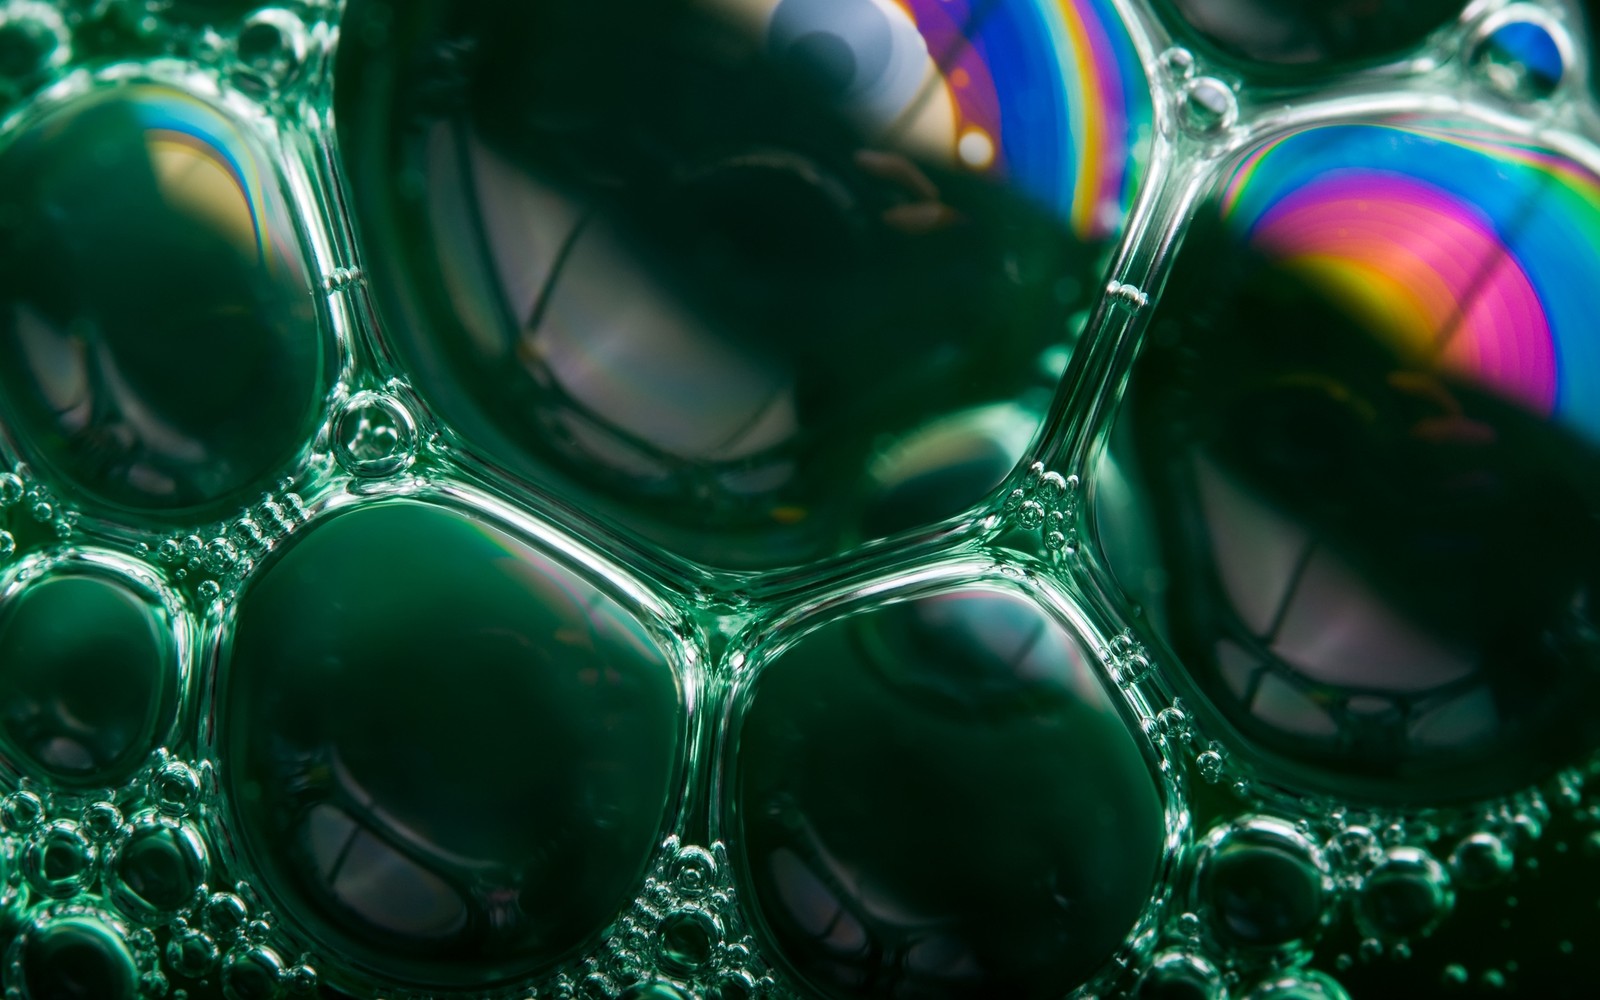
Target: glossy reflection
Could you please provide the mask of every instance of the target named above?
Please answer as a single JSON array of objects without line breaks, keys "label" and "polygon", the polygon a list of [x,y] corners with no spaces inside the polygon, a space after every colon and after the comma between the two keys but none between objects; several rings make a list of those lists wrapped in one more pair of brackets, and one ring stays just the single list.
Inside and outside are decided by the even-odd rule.
[{"label": "glossy reflection", "polygon": [[885,516],[877,510],[884,451],[960,415],[1006,405],[1037,411],[1055,383],[1071,317],[1101,283],[1101,259],[1126,214],[1149,116],[1149,98],[1133,47],[1106,3],[890,3],[885,0],[611,0],[583,5],[408,7],[353,3],[346,23],[390,25],[381,32],[348,31],[340,52],[340,121],[379,296],[394,337],[430,396],[475,449],[684,555],[721,566],[773,566],[828,554],[870,536],[953,516],[997,487],[1039,427],[1034,411],[1022,440],[1007,435],[1003,460],[972,465],[953,452],[949,487]]},{"label": "glossy reflection", "polygon": [[672,670],[645,627],[604,594],[537,550],[463,514],[406,500],[368,505],[313,526],[241,598],[218,727],[236,826],[286,916],[343,959],[385,978],[425,987],[467,988],[546,970],[586,943],[617,916],[638,882],[661,829],[677,752],[680,701]]},{"label": "glossy reflection", "polygon": [[207,853],[204,841],[191,827],[148,813],[136,818],[127,837],[118,847],[108,872],[108,886],[112,902],[126,915],[142,922],[155,922],[174,915],[191,903],[197,890],[206,879]]},{"label": "glossy reflection", "polygon": [[1294,134],[1250,154],[1194,225],[1153,323],[1112,448],[1111,481],[1125,476],[1150,509],[1113,486],[1100,500],[1101,531],[1120,579],[1155,612],[1155,621],[1209,700],[1272,764],[1316,785],[1418,801],[1510,789],[1536,779],[1596,746],[1600,650],[1592,606],[1600,563],[1600,341],[1593,336],[1591,291],[1600,280],[1600,180],[1575,162],[1476,126],[1399,123],[1324,127]]},{"label": "glossy reflection", "polygon": [[41,464],[85,500],[145,512],[176,512],[238,499],[276,474],[304,439],[323,378],[323,346],[295,230],[274,169],[229,119],[208,105],[163,87],[138,85],[99,92],[55,109],[21,132],[0,155],[0,412]]},{"label": "glossy reflection", "polygon": [[1204,42],[1228,56],[1265,71],[1309,71],[1337,69],[1397,58],[1420,44],[1428,35],[1457,17],[1467,5],[1465,0],[1159,0],[1160,5],[1167,8]]},{"label": "glossy reflection", "polygon": [[1074,636],[1028,601],[1011,593],[970,589],[883,608],[812,632],[762,671],[738,731],[732,843],[762,934],[779,962],[812,991],[833,997],[1059,997],[1088,979],[1121,943],[1148,900],[1161,848],[1164,815],[1149,768]]},{"label": "glossy reflection", "polygon": [[29,929],[21,945],[17,964],[11,968],[18,974],[14,983],[8,978],[8,992],[14,989],[20,1000],[134,1000],[139,996],[138,969],[126,943],[118,932],[102,920],[91,916],[67,916],[51,919],[42,925]]},{"label": "glossy reflection", "polygon": [[112,578],[75,573],[45,577],[14,591],[0,603],[0,748],[10,768],[72,788],[114,785],[128,778],[159,744],[176,711],[180,667],[171,627],[164,613],[145,595]]}]

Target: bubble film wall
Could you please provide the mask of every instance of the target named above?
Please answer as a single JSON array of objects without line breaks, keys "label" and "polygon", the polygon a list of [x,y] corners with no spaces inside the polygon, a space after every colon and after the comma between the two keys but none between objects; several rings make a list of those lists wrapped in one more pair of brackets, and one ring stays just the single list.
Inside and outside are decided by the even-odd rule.
[{"label": "bubble film wall", "polygon": [[1600,923],[1600,121],[1592,66],[1600,7],[1563,0],[445,0],[249,3],[220,0],[4,0],[0,7],[0,975],[5,1000],[644,1000],[1086,998],[1285,1000],[1594,995]]}]

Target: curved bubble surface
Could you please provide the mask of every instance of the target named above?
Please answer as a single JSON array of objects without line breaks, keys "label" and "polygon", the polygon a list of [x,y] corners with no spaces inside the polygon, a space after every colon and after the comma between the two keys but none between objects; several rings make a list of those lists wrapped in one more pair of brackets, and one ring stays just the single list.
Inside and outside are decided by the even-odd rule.
[{"label": "curved bubble surface", "polygon": [[239,834],[287,916],[350,964],[419,985],[456,989],[477,987],[548,969],[594,939],[634,893],[665,819],[681,732],[679,688],[665,655],[643,623],[581,575],[503,530],[461,513],[412,500],[362,507],[315,525],[262,574],[241,600],[230,653],[220,667],[225,681],[216,733]]},{"label": "curved bubble surface", "polygon": [[235,120],[194,96],[161,85],[141,84],[86,95],[47,110],[0,150],[0,413],[41,467],[99,506],[167,516],[245,498],[279,472],[302,445],[323,389],[325,354],[299,239],[277,169]]},{"label": "curved bubble surface", "polygon": [[1079,639],[1027,599],[1010,592],[971,588],[882,608],[821,627],[760,670],[737,732],[731,841],[766,938],[784,964],[811,990],[832,997],[1050,997],[1063,995],[1091,978],[1117,950],[1146,905],[1161,852],[1164,808],[1141,748],[1114,707]]}]

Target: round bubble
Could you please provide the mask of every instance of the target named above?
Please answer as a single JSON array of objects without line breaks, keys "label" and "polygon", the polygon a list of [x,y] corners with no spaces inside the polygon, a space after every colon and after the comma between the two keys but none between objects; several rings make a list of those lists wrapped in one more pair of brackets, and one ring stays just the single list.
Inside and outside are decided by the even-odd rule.
[{"label": "round bubble", "polygon": [[615,920],[639,885],[663,822],[679,749],[681,697],[674,673],[648,626],[588,578],[475,515],[413,501],[373,503],[315,523],[294,538],[241,595],[218,707],[217,736],[236,836],[262,873],[272,910],[321,944],[321,978],[336,985],[359,970],[422,989],[474,989],[550,970]]},{"label": "round bubble", "polygon": [[1454,906],[1454,894],[1448,874],[1440,863],[1425,850],[1409,847],[1398,847],[1389,849],[1384,859],[1365,879],[1356,898],[1356,917],[1363,930],[1383,940],[1396,941],[1429,935],[1448,915]]},{"label": "round bubble", "polygon": [[1180,658],[1199,698],[1244,737],[1253,764],[1298,787],[1418,804],[1507,792],[1544,778],[1600,743],[1600,645],[1593,641],[1600,568],[1600,508],[1589,482],[1600,472],[1600,351],[1585,290],[1600,281],[1600,175],[1554,150],[1472,121],[1397,117],[1297,129],[1255,145],[1233,164],[1192,223],[1149,329],[1104,465],[1097,516],[1115,573]]},{"label": "round bubble", "polygon": [[106,867],[111,900],[123,914],[142,922],[159,921],[175,914],[194,901],[195,893],[206,879],[207,853],[205,842],[193,828],[153,813],[146,813],[134,819],[131,830]]},{"label": "round bubble", "polygon": [[[340,41],[338,117],[359,218],[371,234],[371,278],[394,350],[419,376],[416,387],[466,443],[518,476],[680,555],[722,567],[753,569],[795,564],[964,513],[994,489],[1035,437],[1060,370],[1040,363],[1059,354],[1132,204],[1151,112],[1141,61],[1113,6],[1103,0],[988,5],[979,18],[958,4],[901,4],[882,0],[603,0],[564,7],[462,3],[389,25],[379,43],[349,31]],[[436,59],[440,33],[470,41],[473,59],[447,68]],[[1021,433],[990,434],[992,410],[1009,406],[1028,424]],[[366,16],[355,2],[346,23]]]},{"label": "round bubble", "polygon": [[74,789],[111,785],[124,780],[145,761],[172,722],[179,693],[181,666],[170,616],[150,593],[112,576],[74,569],[46,574],[0,591],[0,757],[20,772]]},{"label": "round bubble", "polygon": [[831,997],[1058,997],[1086,982],[1111,958],[1144,910],[1162,851],[1163,810],[1143,749],[1119,714],[1082,642],[1029,599],[1011,592],[972,587],[906,601],[821,626],[759,670],[736,734],[730,846],[769,953],[810,989]]},{"label": "round bubble", "polygon": [[1202,956],[1182,951],[1168,951],[1157,955],[1140,978],[1132,996],[1137,1000],[1220,1000],[1226,993],[1220,971],[1208,960]]},{"label": "round bubble", "polygon": [[1159,0],[1159,5],[1169,10],[1182,28],[1195,35],[1196,41],[1251,71],[1274,77],[1301,77],[1323,75],[1402,56],[1461,12],[1467,0]]},{"label": "round bubble", "polygon": [[62,998],[81,998],[97,1000],[136,1000],[141,995],[138,986],[139,969],[121,933],[110,922],[88,913],[70,912],[39,917],[17,940],[8,954],[13,979],[8,974],[7,985],[16,990],[19,1000],[58,1000]]},{"label": "round bubble", "polygon": [[1193,877],[1197,910],[1207,919],[1212,933],[1227,944],[1248,948],[1285,948],[1315,936],[1324,921],[1330,886],[1321,855],[1314,845],[1287,823],[1264,817],[1252,817],[1212,830],[1201,849]]},{"label": "round bubble", "polygon": [[23,439],[40,470],[60,480],[85,502],[150,514],[212,510],[264,487],[300,447],[322,391],[324,350],[298,235],[276,169],[256,143],[226,114],[194,97],[162,86],[140,84],[102,90],[50,110],[17,132],[0,154],[0,416]]}]

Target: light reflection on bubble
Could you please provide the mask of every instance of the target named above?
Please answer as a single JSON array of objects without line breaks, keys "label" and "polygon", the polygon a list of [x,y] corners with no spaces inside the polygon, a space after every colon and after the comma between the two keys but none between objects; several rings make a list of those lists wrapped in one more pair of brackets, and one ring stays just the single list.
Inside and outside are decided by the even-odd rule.
[{"label": "light reflection on bubble", "polygon": [[41,465],[99,503],[147,512],[189,509],[216,504],[264,482],[299,446],[321,386],[324,351],[294,226],[275,168],[231,118],[200,99],[163,86],[139,84],[84,97],[53,109],[23,128],[0,154],[0,381],[8,421],[35,449]]},{"label": "light reflection on bubble", "polygon": [[[615,2],[582,12],[503,14],[468,5],[451,14],[448,33],[462,40],[446,64],[426,67],[392,92],[406,131],[390,165],[353,137],[358,208],[385,237],[372,244],[395,340],[426,372],[421,387],[471,445],[683,554],[716,565],[759,568],[830,554],[873,536],[953,516],[999,484],[1038,429],[1039,415],[993,466],[960,462],[938,495],[886,512],[878,472],[884,454],[945,421],[1009,405],[1037,411],[1052,382],[1044,360],[1062,349],[1127,212],[1147,142],[1151,103],[1135,49],[1109,4],[889,3],[882,0],[729,0],[696,6]],[[350,79],[367,79],[384,54],[343,49]],[[600,31],[610,44],[579,59],[558,41]],[[351,137],[383,121],[356,107],[340,118]]]},{"label": "light reflection on bubble", "polygon": [[1600,563],[1593,513],[1600,509],[1600,343],[1591,334],[1589,291],[1600,278],[1600,179],[1582,165],[1542,146],[1469,123],[1400,119],[1302,129],[1258,145],[1236,163],[1195,222],[1155,316],[1112,452],[1114,471],[1144,485],[1149,507],[1101,505],[1102,534],[1125,587],[1153,606],[1159,626],[1207,697],[1265,756],[1311,784],[1414,800],[1509,789],[1549,772],[1598,737],[1589,709],[1597,698],[1591,604]]}]

